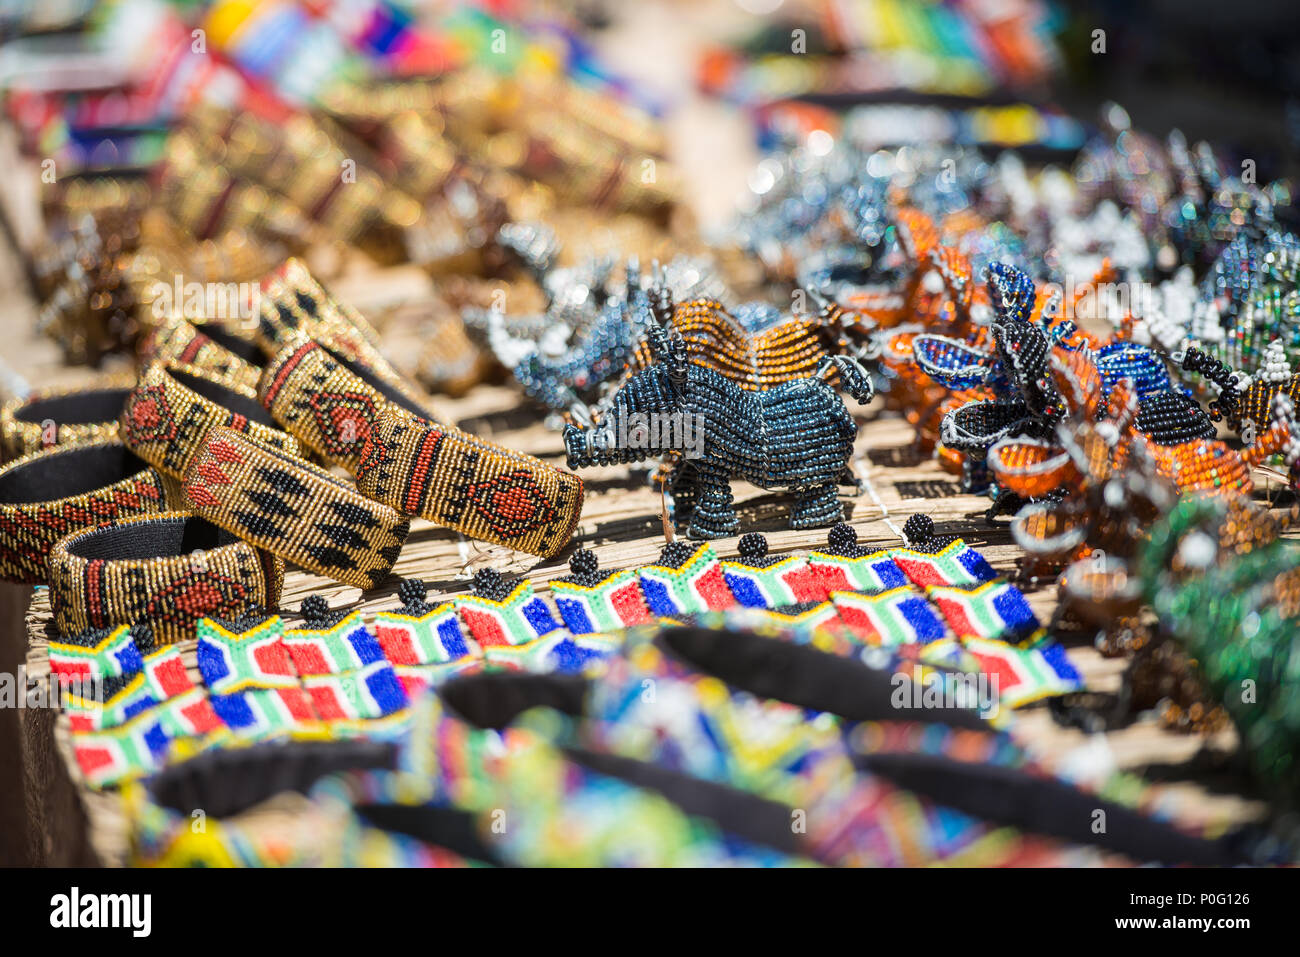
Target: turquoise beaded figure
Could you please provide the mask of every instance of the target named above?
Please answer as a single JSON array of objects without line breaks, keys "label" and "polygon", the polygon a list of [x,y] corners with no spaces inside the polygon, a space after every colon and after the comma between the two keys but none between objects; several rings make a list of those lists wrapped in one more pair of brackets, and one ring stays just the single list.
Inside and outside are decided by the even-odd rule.
[{"label": "turquoise beaded figure", "polygon": [[[826,359],[817,376],[795,379],[768,390],[746,391],[716,371],[690,361],[682,338],[655,327],[648,333],[655,364],[630,377],[607,404],[603,419],[592,428],[566,427],[565,441],[570,469],[642,461],[651,455],[675,451],[687,455],[671,480],[678,521],[692,538],[718,538],[733,534],[738,524],[729,481],[739,477],[766,489],[789,488],[797,498],[789,519],[792,528],[808,528],[834,524],[844,517],[837,491],[838,484],[854,484],[849,464],[857,427],[836,391],[821,376],[836,370],[845,389],[862,405],[875,395],[869,376],[856,361],[840,355]],[[676,426],[659,429],[658,442],[620,442],[627,432],[612,425],[653,418]]]}]

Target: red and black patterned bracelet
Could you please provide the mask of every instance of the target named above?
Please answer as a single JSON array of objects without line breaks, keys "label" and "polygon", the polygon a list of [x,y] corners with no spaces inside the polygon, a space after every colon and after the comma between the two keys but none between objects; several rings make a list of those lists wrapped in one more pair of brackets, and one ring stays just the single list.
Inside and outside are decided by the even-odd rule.
[{"label": "red and black patterned bracelet", "polygon": [[470,537],[499,544],[543,557],[553,556],[569,542],[580,516],[584,494],[583,481],[576,475],[450,427],[434,423],[390,406],[370,428],[356,476],[359,491],[407,514],[418,515]]},{"label": "red and black patterned bracelet", "polygon": [[167,479],[120,443],[111,442],[53,449],[26,456],[0,469],[0,579],[40,585],[47,581],[47,558],[57,540],[75,531],[132,516],[164,512],[168,507]]},{"label": "red and black patterned bracelet", "polygon": [[252,392],[204,374],[203,370],[174,363],[156,362],[148,368],[127,400],[121,416],[121,439],[133,452],[172,478],[182,479],[208,431],[216,427],[229,427],[251,435],[261,443],[295,456],[302,453],[298,441],[278,428]]},{"label": "red and black patterned bracelet", "polygon": [[325,471],[254,441],[250,436],[229,428],[210,429],[183,482],[185,504],[200,516],[301,567],[365,589],[383,582],[397,559],[409,529],[409,520],[388,506],[366,498],[350,485]]},{"label": "red and black patterned bracelet", "polygon": [[283,560],[198,517],[178,511],[135,517],[96,528],[80,530],[58,541],[49,555],[49,579],[54,620],[61,633],[73,635],[89,629],[148,623],[158,645],[194,638],[194,626],[204,617],[232,619],[255,609],[274,610],[278,604],[284,576]]},{"label": "red and black patterned bracelet", "polygon": [[261,401],[280,425],[329,462],[355,473],[366,437],[380,414],[391,408],[399,408],[424,418],[432,418],[432,413],[362,365],[328,345],[313,339],[299,338],[278,354],[265,370],[259,390]]}]

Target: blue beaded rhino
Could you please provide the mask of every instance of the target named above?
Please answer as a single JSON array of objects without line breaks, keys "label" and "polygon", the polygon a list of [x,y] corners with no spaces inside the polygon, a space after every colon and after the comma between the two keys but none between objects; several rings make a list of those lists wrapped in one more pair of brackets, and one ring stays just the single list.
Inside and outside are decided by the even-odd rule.
[{"label": "blue beaded rhino", "polygon": [[[844,518],[836,485],[855,484],[849,465],[857,427],[836,390],[823,379],[827,372],[838,372],[843,388],[861,404],[869,403],[875,392],[867,373],[856,360],[841,355],[828,358],[813,377],[798,378],[771,389],[747,392],[718,372],[690,360],[683,339],[656,326],[648,332],[654,364],[630,377],[604,406],[604,414],[593,427],[582,429],[570,424],[563,432],[570,469],[643,461],[652,455],[674,452],[685,454],[670,480],[677,520],[692,538],[718,538],[733,534],[738,524],[729,482],[740,477],[764,489],[790,489],[797,498],[790,515],[791,528],[809,528],[833,524]],[[655,422],[663,423],[655,440]],[[646,442],[647,424],[654,440]]]}]

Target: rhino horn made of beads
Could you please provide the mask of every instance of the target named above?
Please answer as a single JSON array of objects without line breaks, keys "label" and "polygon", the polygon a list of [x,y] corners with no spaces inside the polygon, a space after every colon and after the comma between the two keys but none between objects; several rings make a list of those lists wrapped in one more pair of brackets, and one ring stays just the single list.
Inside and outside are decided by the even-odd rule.
[{"label": "rhino horn made of beads", "polygon": [[693,538],[717,538],[732,534],[738,524],[729,482],[739,477],[766,489],[790,489],[796,497],[789,522],[794,529],[836,524],[844,515],[836,490],[847,474],[857,427],[839,395],[821,376],[835,370],[843,387],[860,405],[869,402],[875,393],[868,374],[854,359],[838,356],[828,358],[816,376],[795,379],[771,389],[747,391],[715,370],[691,361],[682,338],[657,327],[650,331],[656,362],[632,376],[619,388],[600,423],[589,429],[567,426],[564,435],[570,469],[635,462],[674,450],[687,456],[674,479],[679,519]]},{"label": "rhino horn made of beads", "polygon": [[[704,265],[684,255],[661,267],[656,263],[652,282],[645,284],[636,258],[628,260],[625,271],[625,289],[620,295],[575,281],[583,296],[576,296],[563,286],[551,289],[552,304],[536,338],[512,334],[500,310],[479,311],[466,321],[478,328],[499,361],[508,367],[529,396],[556,412],[572,411],[598,398],[603,384],[614,380],[623,369],[646,330],[670,319],[677,291],[719,290],[719,283]],[[583,313],[579,324],[577,307],[558,312],[555,303],[580,298],[590,315]]]}]

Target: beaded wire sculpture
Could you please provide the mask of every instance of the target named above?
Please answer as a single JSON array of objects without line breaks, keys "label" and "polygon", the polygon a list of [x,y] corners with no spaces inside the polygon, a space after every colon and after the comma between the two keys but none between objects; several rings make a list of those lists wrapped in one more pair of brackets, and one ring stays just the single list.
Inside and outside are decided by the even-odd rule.
[{"label": "beaded wire sculpture", "polygon": [[1234,372],[1226,363],[1196,348],[1189,348],[1183,358],[1183,370],[1200,375],[1218,391],[1217,397],[1208,404],[1211,421],[1221,422],[1240,435],[1247,446],[1254,447],[1260,436],[1280,414],[1288,414],[1300,397],[1300,375],[1292,375],[1290,366],[1280,348],[1273,349],[1263,371],[1252,378]]},{"label": "beaded wire sculpture", "polygon": [[[918,449],[925,454],[936,448],[940,427],[944,415],[969,400],[994,397],[992,391],[980,385],[952,388],[930,376],[915,359],[914,341],[925,335],[942,335],[975,349],[988,350],[991,339],[989,320],[992,314],[986,285],[975,283],[971,260],[958,246],[944,245],[932,218],[914,208],[906,207],[896,213],[899,243],[912,271],[902,286],[901,302],[896,309],[873,309],[862,319],[877,330],[871,334],[880,352],[878,367],[885,381],[883,393],[888,406],[902,415],[917,431]],[[963,465],[958,454],[949,450],[939,450],[940,465],[958,473]]]},{"label": "beaded wire sculpture", "polygon": [[1189,343],[1234,368],[1253,375],[1263,370],[1270,346],[1276,342],[1290,362],[1300,357],[1300,239],[1291,234],[1270,230],[1260,235],[1238,234],[1217,259],[1203,281],[1190,320],[1181,328]]},{"label": "beaded wire sculpture", "polygon": [[[620,294],[607,290],[609,266],[544,272],[543,283],[551,294],[551,306],[545,316],[507,321],[501,310],[468,310],[465,316],[469,328],[481,334],[499,361],[509,369],[527,394],[552,411],[582,414],[586,403],[598,399],[602,385],[614,379],[624,368],[647,327],[671,320],[673,294],[696,295],[706,291],[723,292],[710,272],[694,260],[680,256],[661,268],[656,262],[652,281],[647,287],[635,257],[625,264],[625,287]],[[511,332],[510,325],[534,328],[535,337],[521,337]]]},{"label": "beaded wire sculpture", "polygon": [[1133,426],[1163,445],[1214,437],[1213,424],[1192,398],[1172,388],[1162,361],[1148,348],[1122,341],[1099,345],[1067,319],[1055,318],[1060,298],[1037,290],[1026,273],[998,262],[989,267],[988,285],[994,311],[991,343],[980,349],[946,336],[918,336],[913,344],[916,363],[928,376],[957,390],[982,387],[993,395],[973,398],[945,414],[939,434],[946,449],[962,453],[965,485],[973,491],[988,486],[985,458],[993,443],[1016,436],[1049,441],[1056,427],[1071,410],[1068,397],[1060,392],[1050,367],[1054,357],[1077,368],[1077,375],[1096,379],[1103,403],[1121,380],[1133,382],[1138,403]]},{"label": "beaded wire sculpture", "polygon": [[[680,463],[672,479],[678,521],[692,538],[717,538],[731,534],[738,524],[729,483],[734,478],[743,478],[762,488],[789,488],[797,497],[790,518],[792,528],[807,528],[840,522],[843,512],[836,485],[853,481],[849,468],[856,426],[836,391],[819,377],[800,378],[771,389],[747,391],[718,372],[691,359],[682,338],[657,329],[650,331],[656,364],[631,376],[608,402],[608,415],[630,421],[629,416],[683,416],[703,429],[693,450],[681,443],[685,429],[671,429],[661,451],[698,452]],[[570,424],[564,431],[570,469],[643,461],[656,449],[620,447],[599,424],[584,430]],[[871,400],[875,390],[862,367],[848,357],[830,357],[823,364],[819,372],[837,371],[844,387],[861,405]]]},{"label": "beaded wire sculpture", "polygon": [[1171,270],[1179,264],[1213,268],[1205,283],[1222,287],[1238,282],[1242,274],[1234,269],[1219,271],[1216,263],[1238,239],[1255,238],[1275,223],[1275,206],[1289,205],[1286,183],[1258,184],[1245,178],[1244,167],[1200,141],[1191,149],[1180,131],[1174,129],[1163,143],[1131,127],[1126,113],[1113,103],[1103,109],[1100,134],[1082,148],[1073,167],[1073,180],[1082,186],[1080,202],[1090,206],[1105,198],[1116,201],[1128,214],[1135,217],[1160,269]]},{"label": "beaded wire sculpture", "polygon": [[[1110,556],[1130,556],[1149,524],[1180,492],[1226,498],[1250,494],[1254,487],[1251,470],[1277,452],[1295,462],[1295,415],[1284,398],[1279,399],[1275,421],[1254,446],[1240,452],[1215,439],[1196,439],[1174,445],[1159,445],[1135,426],[1140,407],[1131,380],[1124,379],[1110,390],[1108,402],[1100,403],[1098,379],[1079,375],[1088,366],[1053,358],[1054,379],[1075,413],[1057,426],[1053,439],[1007,437],[989,448],[987,463],[995,484],[1004,493],[1003,507],[1018,502],[1022,506],[1012,523],[1012,534],[1033,561],[1052,562],[1080,558],[1095,548]],[[1074,597],[1104,616],[1115,611],[1091,585]],[[1066,596],[1072,592],[1071,574],[1066,575]],[[1097,407],[1101,416],[1094,420],[1089,410]],[[1078,572],[1085,577],[1097,567]]]},{"label": "beaded wire sculpture", "polygon": [[[1069,561],[1061,578],[1060,616],[1066,613],[1097,630],[1097,645],[1104,655],[1133,654],[1119,697],[1101,713],[1071,703],[1060,708],[1068,722],[1105,726],[1143,709],[1158,708],[1166,725],[1181,730],[1214,731],[1225,723],[1225,714],[1207,694],[1191,655],[1155,640],[1143,620],[1144,594],[1133,564],[1146,545],[1149,529],[1173,508],[1180,490],[1199,499],[1219,502],[1238,518],[1228,528],[1257,523],[1248,497],[1253,487],[1250,469],[1275,452],[1283,452],[1294,465],[1296,422],[1285,397],[1278,398],[1277,421],[1255,446],[1240,453],[1217,441],[1197,440],[1175,446],[1160,446],[1135,429],[1136,396],[1127,379],[1112,389],[1107,415],[1095,423],[1079,416],[1057,427],[1057,444],[1020,438],[1002,440],[989,451],[989,466],[998,484],[1028,501],[1011,522],[1012,537],[1026,551],[1028,571],[1039,574]],[[1085,386],[1058,363],[1057,378],[1063,391],[1078,391]],[[1260,535],[1245,533],[1238,541],[1223,540],[1224,548],[1249,547]]]}]

